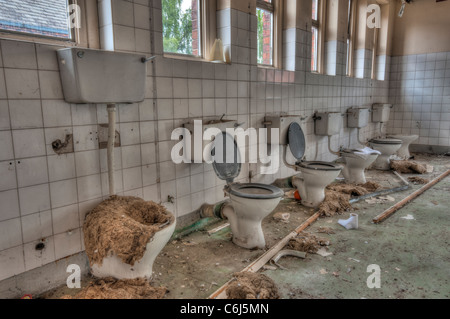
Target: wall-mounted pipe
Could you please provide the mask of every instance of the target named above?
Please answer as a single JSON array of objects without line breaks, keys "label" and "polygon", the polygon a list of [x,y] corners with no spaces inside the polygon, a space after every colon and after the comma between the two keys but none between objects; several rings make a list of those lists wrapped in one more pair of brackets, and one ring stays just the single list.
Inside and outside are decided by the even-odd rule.
[{"label": "wall-mounted pipe", "polygon": [[296,171],[297,171],[297,166],[295,165],[293,165],[287,162],[287,145],[284,145],[282,146],[283,150],[283,162],[286,167],[293,169]]},{"label": "wall-mounted pipe", "polygon": [[357,128],[357,139],[358,143],[364,146],[367,144],[361,140],[360,133],[361,128]]},{"label": "wall-mounted pipe", "polygon": [[338,156],[341,156],[341,154],[338,150],[337,152],[332,150],[331,147],[331,136],[328,136],[328,148],[330,153]]},{"label": "wall-mounted pipe", "polygon": [[295,187],[292,182],[293,178],[292,175],[291,177],[280,179],[275,180],[275,181],[271,184],[280,188],[295,188]]},{"label": "wall-mounted pipe", "polygon": [[115,188],[114,169],[115,163],[114,156],[115,134],[116,128],[115,130],[116,116],[116,108],[115,104],[107,104],[108,118],[108,138],[107,151],[108,169],[109,191],[110,196],[115,195]]}]

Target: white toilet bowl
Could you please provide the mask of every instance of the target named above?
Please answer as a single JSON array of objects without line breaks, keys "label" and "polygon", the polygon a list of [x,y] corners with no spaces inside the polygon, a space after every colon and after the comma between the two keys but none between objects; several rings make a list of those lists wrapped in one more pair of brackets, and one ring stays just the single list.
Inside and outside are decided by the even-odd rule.
[{"label": "white toilet bowl", "polygon": [[[282,190],[275,186],[255,183],[233,183],[234,178],[238,176],[241,168],[239,150],[233,137],[226,133],[222,133],[222,140],[216,136],[212,150],[212,154],[215,155],[215,148],[223,142],[223,155],[224,159],[222,164],[214,157],[213,167],[216,174],[220,179],[228,181],[224,191],[230,198],[231,205],[227,205],[223,210],[223,214],[229,221],[233,236],[232,242],[241,247],[249,249],[258,248],[265,248],[266,244],[261,224],[262,220],[266,217],[276,208],[284,194]],[[233,151],[235,155],[232,163],[226,163],[226,153],[231,154]]]},{"label": "white toilet bowl", "polygon": [[400,158],[408,159],[411,157],[409,149],[410,144],[411,144],[419,138],[419,136],[417,135],[391,135],[387,137],[390,138],[397,139],[402,141],[402,145],[400,149],[397,152],[397,156],[402,157]]},{"label": "white toilet bowl", "polygon": [[301,202],[304,206],[311,207],[317,207],[325,198],[325,187],[334,181],[340,173],[343,167],[335,163],[316,161],[303,161],[304,156],[306,149],[306,139],[304,133],[304,131],[299,123],[294,122],[290,124],[288,131],[288,144],[292,154],[298,161],[293,168],[301,172],[301,174],[294,176],[292,183],[298,190],[301,198]]},{"label": "white toilet bowl", "polygon": [[129,279],[144,278],[151,279],[152,277],[153,269],[152,271],[153,264],[156,258],[171,238],[176,226],[176,222],[175,219],[173,223],[155,234],[147,245],[143,257],[132,266],[123,262],[117,255],[113,254],[104,258],[102,264],[102,265],[95,264],[91,265],[91,271],[94,276],[99,278],[112,277],[119,279]]},{"label": "white toilet bowl", "polygon": [[299,192],[302,205],[309,207],[317,207],[325,198],[325,190],[326,186],[332,183],[339,175],[342,169],[340,165],[328,162],[301,162],[297,163],[299,169],[301,174],[294,176],[292,182]]},{"label": "white toilet bowl", "polygon": [[233,235],[232,242],[241,247],[249,249],[256,248],[265,248],[266,244],[261,224],[263,219],[269,215],[278,205],[283,195],[282,191],[276,187],[262,184],[231,184],[227,190],[231,201],[231,206],[226,207],[223,211],[224,216],[230,221],[230,225]]},{"label": "white toilet bowl", "polygon": [[380,139],[374,139],[369,141],[369,145],[374,149],[382,153],[378,157],[373,164],[373,168],[380,170],[390,170],[390,157],[398,151],[402,145],[402,141],[397,139],[382,138]]},{"label": "white toilet bowl", "polygon": [[361,184],[366,184],[365,170],[377,159],[381,152],[367,148],[364,149],[348,150],[341,151],[341,155],[345,162],[345,165],[342,171],[343,176],[348,183]]}]

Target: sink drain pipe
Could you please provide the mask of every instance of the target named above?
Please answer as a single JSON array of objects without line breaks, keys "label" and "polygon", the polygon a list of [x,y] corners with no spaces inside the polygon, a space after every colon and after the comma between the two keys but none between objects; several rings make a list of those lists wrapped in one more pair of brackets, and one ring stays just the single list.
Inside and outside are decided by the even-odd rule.
[{"label": "sink drain pipe", "polygon": [[108,134],[107,153],[108,169],[109,191],[109,195],[111,196],[115,195],[115,187],[114,168],[115,164],[114,155],[115,140],[116,122],[116,104],[107,104],[108,118]]}]

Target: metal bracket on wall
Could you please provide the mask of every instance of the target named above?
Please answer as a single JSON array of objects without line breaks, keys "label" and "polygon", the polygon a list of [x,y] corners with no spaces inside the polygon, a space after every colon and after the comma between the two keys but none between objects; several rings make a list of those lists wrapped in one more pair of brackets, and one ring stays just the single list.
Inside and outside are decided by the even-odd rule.
[{"label": "metal bracket on wall", "polygon": [[51,143],[52,147],[56,154],[60,155],[65,154],[72,153],[74,152],[73,135],[71,134],[67,134],[65,138],[65,141],[63,142],[59,139],[56,140]]},{"label": "metal bracket on wall", "polygon": [[[99,149],[105,149],[107,148],[108,138],[108,124],[100,124],[98,127],[98,135]],[[115,143],[114,147],[120,147],[121,145],[120,137],[120,133],[116,130],[115,135]]]}]

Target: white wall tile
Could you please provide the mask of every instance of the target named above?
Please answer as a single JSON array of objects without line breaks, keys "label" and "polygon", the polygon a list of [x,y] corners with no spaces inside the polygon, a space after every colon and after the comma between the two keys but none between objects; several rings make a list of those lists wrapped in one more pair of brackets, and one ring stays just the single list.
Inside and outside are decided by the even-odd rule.
[{"label": "white wall tile", "polygon": [[126,145],[130,145],[139,144],[140,142],[140,136],[139,123],[137,122],[132,122],[130,123],[121,123],[120,125],[121,141],[121,145],[126,146]]},{"label": "white wall tile", "polygon": [[126,191],[142,187],[142,172],[141,167],[135,167],[133,168],[124,169],[123,172],[123,187],[124,191]]},{"label": "white wall tile", "polygon": [[51,127],[68,126],[72,124],[71,112],[70,105],[62,100],[42,100],[42,105],[43,115],[45,127]]},{"label": "white wall tile", "polygon": [[33,213],[45,211],[50,209],[50,199],[49,184],[41,184],[43,185],[30,186],[32,187],[19,188],[20,210],[22,216],[28,215]]},{"label": "white wall tile", "polygon": [[81,251],[81,239],[80,228],[75,230],[55,235],[54,237],[55,255],[55,259],[58,260],[68,256],[72,255]]},{"label": "white wall tile", "polygon": [[98,149],[98,129],[96,125],[86,125],[82,126],[78,126],[74,127],[73,128],[74,148],[76,152],[80,151],[84,151]]},{"label": "white wall tile", "polygon": [[64,98],[60,76],[59,72],[55,71],[39,71],[39,76],[41,95],[42,99],[62,99]]},{"label": "white wall tile", "polygon": [[35,248],[37,244],[42,242],[38,241],[32,242],[24,245],[23,250],[24,248],[25,271],[27,271],[40,267],[49,263],[55,261],[54,238],[52,237],[47,237],[42,241],[45,245],[45,248],[41,250],[36,250]]},{"label": "white wall tile", "polygon": [[16,247],[6,250],[0,251],[0,263],[2,266],[0,269],[0,281],[11,277],[19,274],[25,271],[24,261],[23,246],[18,246],[20,247]]},{"label": "white wall tile", "polygon": [[[10,129],[10,121],[9,112],[8,101],[4,100],[0,100],[0,130],[6,130]],[[1,76],[1,71],[0,74]]]},{"label": "white wall tile", "polygon": [[122,0],[113,0],[112,3],[113,23],[121,25],[133,27],[134,25],[133,3],[131,2],[126,1]]},{"label": "white wall tile", "polygon": [[146,144],[141,144],[141,151],[142,165],[146,165],[156,163],[155,143],[148,143]]},{"label": "white wall tile", "polygon": [[78,228],[80,226],[79,222],[78,207],[78,203],[73,205],[53,209],[52,212],[53,230],[55,234],[59,234],[64,232]]},{"label": "white wall tile", "polygon": [[11,132],[9,131],[0,131],[0,151],[1,149],[0,156],[0,161],[8,160],[12,160],[14,157],[13,146]]},{"label": "white wall tile", "polygon": [[75,170],[75,165],[74,154],[65,154],[61,155],[53,155],[47,157],[48,163],[49,181],[52,182],[67,179],[74,178],[76,177]]},{"label": "white wall tile", "polygon": [[[6,81],[6,86],[7,90],[8,98],[13,99],[40,99],[40,88],[38,79],[38,75],[37,71],[33,70],[7,69],[4,70]],[[0,92],[1,90],[1,82],[0,84]]]},{"label": "white wall tile", "polygon": [[156,184],[157,180],[157,165],[155,164],[148,164],[150,165],[143,166],[142,169],[142,173],[143,185],[144,187]]},{"label": "white wall tile", "polygon": [[53,70],[55,71],[60,70],[59,69],[56,50],[60,48],[58,46],[54,46],[41,44],[36,44],[37,59],[38,69],[45,70]]},{"label": "white wall tile", "polygon": [[9,103],[10,109],[11,125],[13,129],[39,128],[43,126],[42,113],[40,100],[10,100]]},{"label": "white wall tile", "polygon": [[141,165],[141,162],[140,145],[134,145],[130,146],[123,146],[122,149],[122,167],[125,168],[129,168],[139,166]]},{"label": "white wall tile", "polygon": [[78,196],[78,201],[85,201],[98,198],[102,196],[101,185],[101,180],[100,175],[92,175],[88,176],[77,178]]},{"label": "white wall tile", "polygon": [[48,181],[47,162],[46,157],[35,157],[26,159],[16,160],[17,178],[19,187],[23,187],[47,183]]},{"label": "white wall tile", "polygon": [[21,219],[23,233],[23,237],[24,243],[28,243],[45,238],[53,234],[52,225],[52,215],[51,211],[44,211],[46,212],[37,213],[25,216],[24,215]]},{"label": "white wall tile", "polygon": [[72,104],[71,107],[71,111],[72,121],[73,125],[86,125],[97,124],[97,109],[95,105],[93,104]]},{"label": "white wall tile", "polygon": [[21,227],[20,218],[12,219],[0,222],[0,251],[17,246],[22,244],[22,232]]},{"label": "white wall tile", "polygon": [[18,196],[17,190],[10,190],[8,191],[0,192],[0,222],[6,220],[18,217],[20,216]]},{"label": "white wall tile", "polygon": [[76,173],[78,177],[100,173],[100,163],[99,154],[98,150],[91,150],[93,151],[76,152],[75,155]]},{"label": "white wall tile", "polygon": [[29,157],[45,155],[46,153],[45,147],[44,130],[42,129],[28,129],[26,130],[15,130],[11,133],[13,134],[14,150],[16,158],[25,158]]},{"label": "white wall tile", "polygon": [[2,40],[1,43],[4,67],[10,68],[31,69],[36,69],[37,67],[35,45],[31,43],[16,41]]},{"label": "white wall tile", "polygon": [[52,208],[56,208],[73,204],[77,203],[77,183],[76,179],[67,180],[56,182],[50,183],[50,188],[51,200]]}]

